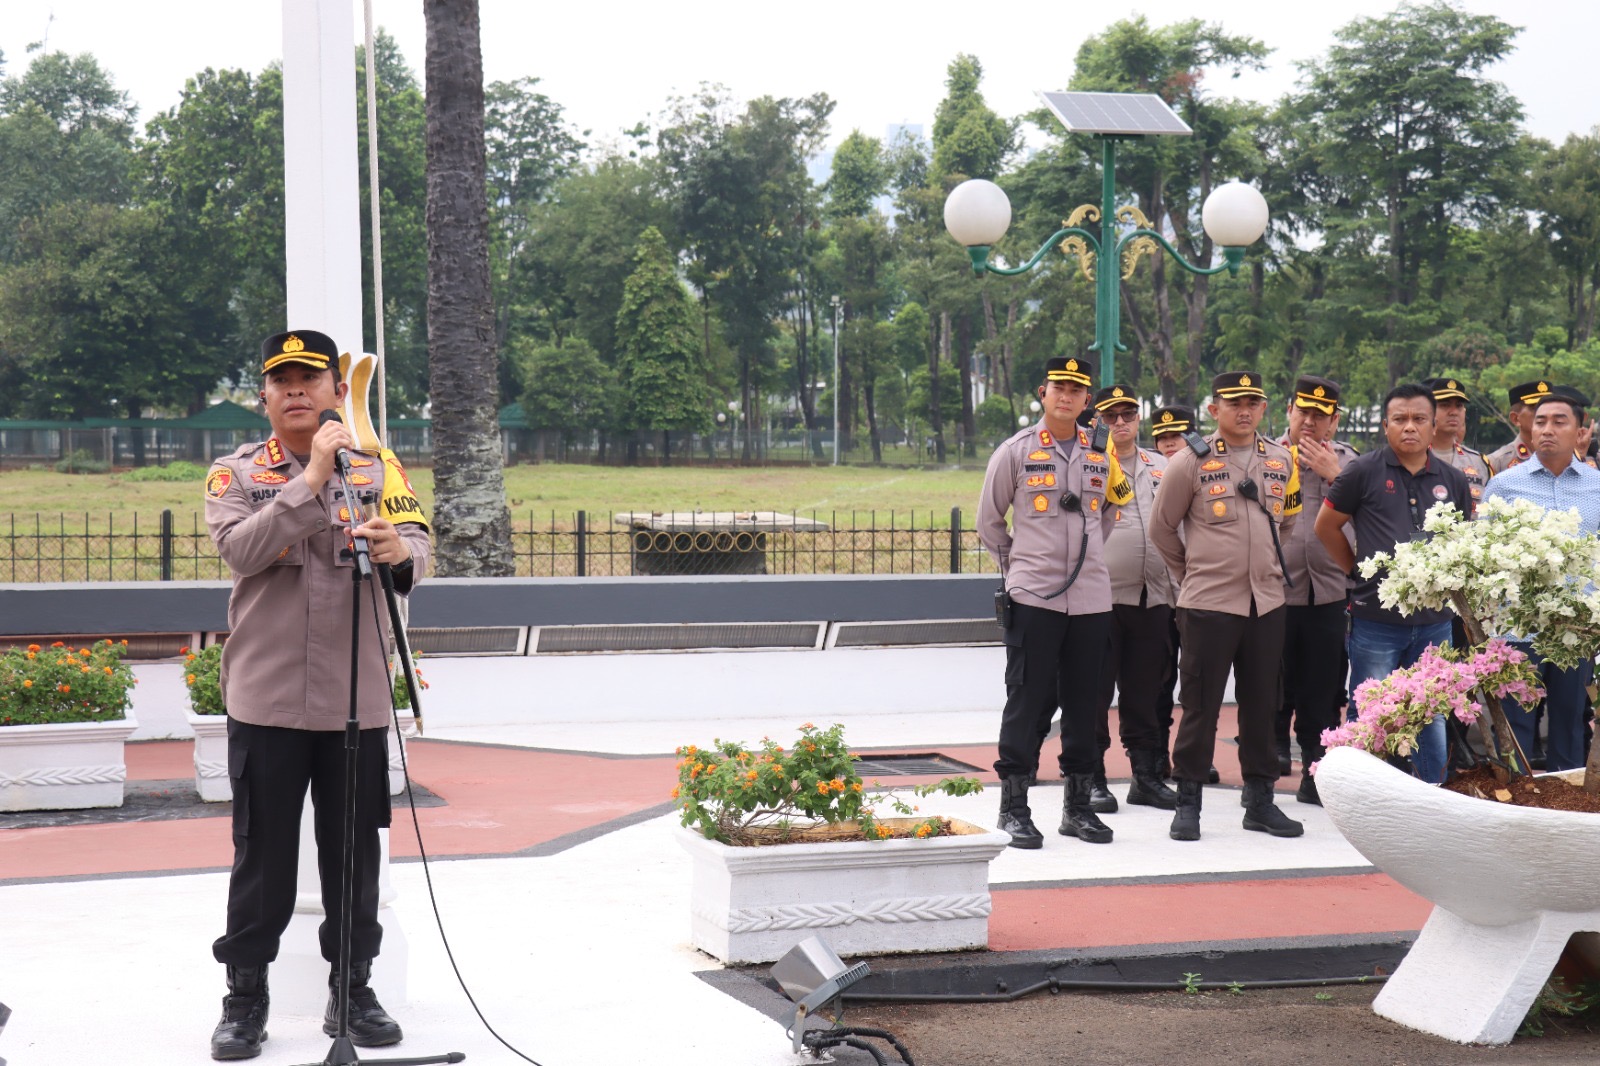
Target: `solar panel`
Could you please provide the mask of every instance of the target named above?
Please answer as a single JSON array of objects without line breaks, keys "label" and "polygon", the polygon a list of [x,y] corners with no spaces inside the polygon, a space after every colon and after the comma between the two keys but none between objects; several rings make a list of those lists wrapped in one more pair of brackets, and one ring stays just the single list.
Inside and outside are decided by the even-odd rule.
[{"label": "solar panel", "polygon": [[1193,131],[1158,95],[1149,93],[1061,92],[1039,92],[1047,106],[1062,122],[1069,132],[1094,134],[1191,136]]}]

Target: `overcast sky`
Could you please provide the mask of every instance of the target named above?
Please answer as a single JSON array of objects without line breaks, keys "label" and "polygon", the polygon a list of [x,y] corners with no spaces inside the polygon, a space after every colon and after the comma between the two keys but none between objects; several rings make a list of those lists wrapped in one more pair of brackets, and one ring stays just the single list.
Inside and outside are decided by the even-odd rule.
[{"label": "overcast sky", "polygon": [[[639,121],[653,119],[671,95],[690,92],[701,82],[721,82],[739,98],[827,93],[835,100],[832,143],[856,128],[877,137],[892,123],[931,124],[949,61],[960,52],[974,53],[985,67],[984,94],[999,113],[1012,117],[1036,106],[1035,90],[1064,87],[1081,40],[1136,9],[1160,26],[1192,17],[1219,22],[1230,33],[1255,35],[1274,49],[1266,72],[1212,83],[1213,92],[1272,101],[1294,86],[1297,61],[1325,55],[1335,30],[1356,16],[1383,14],[1396,4],[1356,0],[1309,4],[1262,0],[1146,0],[1133,9],[1060,0],[1011,0],[1002,4],[911,4],[881,0],[820,0],[789,4],[697,0],[691,3],[539,3],[528,0],[480,0],[486,79],[536,76],[574,124],[600,142]],[[185,78],[208,66],[258,70],[282,55],[281,8],[277,0],[0,0],[0,47],[12,76],[27,66],[26,46],[47,36],[49,49],[93,53],[140,107],[141,121],[177,103]],[[1494,72],[1524,104],[1529,131],[1556,141],[1600,124],[1600,98],[1587,83],[1600,30],[1600,4],[1593,0],[1466,0],[1467,10],[1497,15],[1522,28],[1516,53]],[[421,79],[424,35],[421,0],[373,0],[376,22],[390,32]],[[351,0],[353,43],[361,34],[361,0]]]}]

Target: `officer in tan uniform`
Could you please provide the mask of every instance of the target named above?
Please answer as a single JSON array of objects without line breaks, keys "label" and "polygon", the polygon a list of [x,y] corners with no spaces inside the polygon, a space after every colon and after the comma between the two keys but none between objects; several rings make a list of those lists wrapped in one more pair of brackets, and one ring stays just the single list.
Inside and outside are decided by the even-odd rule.
[{"label": "officer in tan uniform", "polygon": [[1164,675],[1151,666],[1166,663],[1171,653],[1172,612],[1176,593],[1164,559],[1150,542],[1147,528],[1156,493],[1168,460],[1139,444],[1140,404],[1131,387],[1120,383],[1099,391],[1094,398],[1097,417],[1108,425],[1113,450],[1122,469],[1130,473],[1135,494],[1125,505],[1111,505],[1114,523],[1104,545],[1112,592],[1111,638],[1099,696],[1097,726],[1102,759],[1097,780],[1104,782],[1103,752],[1109,747],[1109,711],[1114,688],[1117,694],[1120,740],[1128,754],[1133,780],[1126,795],[1128,803],[1175,810],[1177,795],[1161,779],[1166,740],[1158,714]]},{"label": "officer in tan uniform", "polygon": [[1550,392],[1551,387],[1548,381],[1534,381],[1510,387],[1508,391],[1508,404],[1507,418],[1518,434],[1514,439],[1488,455],[1487,461],[1492,473],[1497,473],[1526,461],[1533,456],[1532,423],[1534,409],[1542,396]]},{"label": "officer in tan uniform", "polygon": [[[1289,744],[1291,725],[1301,751],[1301,782],[1296,795],[1299,802],[1321,805],[1309,767],[1322,757],[1322,731],[1336,727],[1345,686],[1345,641],[1348,601],[1346,574],[1314,534],[1314,521],[1298,520],[1283,544],[1287,573],[1284,650],[1282,672],[1283,696],[1274,726],[1280,774],[1290,773]],[[1287,412],[1288,432],[1277,441],[1294,455],[1299,479],[1302,514],[1316,514],[1337,474],[1358,456],[1354,449],[1334,438],[1339,422],[1341,387],[1327,378],[1305,375],[1298,379]]]},{"label": "officer in tan uniform", "polygon": [[977,532],[1002,574],[1003,639],[1006,646],[1006,692],[995,769],[1001,780],[1000,827],[1011,834],[1014,848],[1041,848],[1043,836],[1033,822],[1028,801],[1029,778],[1037,772],[1044,729],[1059,704],[1062,714],[1060,765],[1066,784],[1060,833],[1094,843],[1110,842],[1112,833],[1089,806],[1096,762],[1095,704],[1109,633],[1112,594],[1102,544],[1115,519],[1107,500],[1126,502],[1133,490],[1112,453],[1095,449],[1089,432],[1075,423],[1088,404],[1095,367],[1087,358],[1055,357],[1047,361],[1041,421],[1001,443],[989,461],[979,503]]},{"label": "officer in tan uniform", "polygon": [[1304,826],[1286,817],[1274,804],[1273,786],[1279,772],[1272,739],[1284,634],[1284,574],[1281,541],[1293,535],[1300,491],[1293,457],[1286,448],[1256,433],[1266,410],[1266,394],[1251,372],[1229,372],[1215,376],[1209,412],[1219,428],[1207,438],[1208,455],[1182,450],[1170,460],[1154,503],[1150,537],[1179,581],[1178,622],[1181,634],[1180,695],[1183,711],[1173,755],[1179,800],[1169,835],[1175,840],[1198,840],[1202,789],[1213,755],[1218,717],[1230,669],[1234,675],[1239,727],[1239,758],[1244,777],[1244,828],[1284,836],[1299,836]]},{"label": "officer in tan uniform", "polygon": [[1432,390],[1437,404],[1434,438],[1430,447],[1434,456],[1461,471],[1467,478],[1475,511],[1486,485],[1493,472],[1485,455],[1462,444],[1466,422],[1466,413],[1469,399],[1458,380],[1451,378],[1433,378],[1420,383]]},{"label": "officer in tan uniform", "polygon": [[[1157,452],[1167,459],[1186,446],[1185,434],[1199,430],[1195,411],[1188,406],[1172,405],[1157,408],[1152,412],[1150,426],[1151,439]],[[1177,682],[1180,639],[1174,614],[1169,624],[1169,652],[1166,671],[1158,696],[1157,714],[1162,736],[1161,778],[1171,778],[1170,739],[1175,702],[1174,693]],[[1208,773],[1208,783],[1217,784],[1220,778],[1213,766]]]},{"label": "officer in tan uniform", "polygon": [[[214,462],[205,482],[205,515],[211,535],[234,577],[220,681],[228,716],[234,849],[225,934],[213,944],[213,954],[226,968],[229,991],[210,1044],[213,1059],[242,1059],[259,1055],[268,1013],[267,971],[294,910],[301,810],[308,786],[312,795],[325,919],[318,934],[323,955],[337,969],[340,947],[345,728],[351,695],[351,596],[362,588],[352,581],[352,535],[366,539],[372,562],[391,566],[397,591],[409,592],[429,558],[427,526],[399,463],[390,452],[352,455],[351,489],[371,499],[346,500],[334,472],[336,450],[357,447],[348,429],[337,421],[319,425],[321,412],[338,407],[349,386],[339,379],[337,346],[320,331],[301,330],[271,336],[264,342],[261,398],[274,435]],[[348,1032],[356,1046],[396,1044],[403,1033],[373,995],[368,977],[383,934],[378,921],[379,829],[389,825],[386,732],[392,713],[388,682],[389,618],[366,601],[359,643],[356,847]],[[337,973],[332,973],[324,1033],[337,1033]],[[363,518],[364,504],[381,510],[382,517]]]}]

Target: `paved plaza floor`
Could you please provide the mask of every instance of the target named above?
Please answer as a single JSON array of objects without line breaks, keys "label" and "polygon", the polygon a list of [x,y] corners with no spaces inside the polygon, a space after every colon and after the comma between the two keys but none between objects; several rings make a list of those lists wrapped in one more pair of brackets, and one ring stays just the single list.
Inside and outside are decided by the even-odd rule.
[{"label": "paved plaza floor", "polygon": [[[797,720],[653,719],[644,711],[550,724],[456,723],[430,712],[426,737],[409,745],[412,778],[427,791],[414,816],[431,861],[425,873],[409,808],[397,798],[392,839],[390,944],[403,945],[403,974],[389,973],[385,1003],[407,1032],[393,1056],[463,1051],[471,1063],[521,1062],[480,1023],[450,960],[490,1025],[531,1059],[549,1066],[626,1066],[631,1063],[784,1066],[797,1062],[775,1017],[785,1002],[759,981],[762,970],[728,971],[689,945],[689,863],[668,804],[678,743],[791,735]],[[231,850],[226,806],[161,801],[191,777],[189,741],[159,740],[129,745],[129,788],[150,800],[121,818],[77,817],[24,825],[0,820],[0,999],[15,1011],[0,1039],[0,1056],[15,1066],[203,1064],[224,986],[209,945],[220,931]],[[1218,742],[1221,785],[1207,789],[1200,842],[1169,841],[1167,812],[1127,807],[1106,819],[1117,833],[1111,846],[1088,845],[1053,833],[1062,787],[1047,778],[1033,794],[1047,844],[1035,853],[1008,849],[992,864],[991,964],[1049,957],[1181,956],[1350,945],[1405,946],[1425,919],[1428,905],[1369,866],[1339,835],[1320,808],[1295,803],[1288,778],[1279,802],[1307,827],[1303,838],[1281,840],[1241,829],[1235,748]],[[859,1006],[854,1013],[903,1030],[919,1064],[1022,1062],[1550,1062],[1531,1044],[1477,1052],[1399,1029],[1367,1012],[1369,987],[1314,998],[1314,990],[1285,991],[1285,1011],[1266,1011],[1272,997],[1043,996],[1004,1005]],[[859,750],[942,753],[992,783],[994,712],[846,716],[847,735]],[[297,987],[283,966],[274,968],[274,1005],[262,1064],[317,1063],[329,1050],[319,1026],[321,989]],[[1228,1049],[1293,1022],[1295,1006],[1338,1008],[1352,1021],[1316,1028],[1321,1051],[1288,1039],[1275,1059]],[[992,825],[997,791],[938,803],[940,812]],[[1563,1045],[1580,1062],[1600,1049],[1583,1037]],[[1201,999],[1233,1013],[1202,1022]],[[1129,767],[1114,751],[1109,774],[1125,782]],[[454,668],[441,661],[429,673],[435,685]],[[1382,1033],[1377,1059],[1359,1049]],[[1218,735],[1234,733],[1228,708]],[[441,940],[430,892],[450,945]],[[853,1051],[838,1062],[871,1062]]]}]

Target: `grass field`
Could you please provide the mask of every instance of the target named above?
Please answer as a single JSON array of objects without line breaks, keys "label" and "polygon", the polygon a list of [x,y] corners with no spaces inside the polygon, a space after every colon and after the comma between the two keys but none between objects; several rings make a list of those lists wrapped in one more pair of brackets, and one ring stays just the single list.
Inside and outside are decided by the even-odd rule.
[{"label": "grass field", "polygon": [[[918,514],[917,523],[948,527],[951,507],[961,507],[964,525],[971,525],[982,480],[981,470],[931,470],[858,467],[632,468],[582,465],[516,465],[505,470],[508,504],[517,522],[526,522],[530,515],[544,528],[554,516],[556,528],[568,528],[579,509],[598,515],[624,511],[717,510],[770,510],[825,517],[837,511],[842,526],[847,513]],[[167,509],[180,516],[203,510],[202,479],[191,482],[134,481],[126,473],[66,474],[40,470],[0,471],[0,516],[48,515],[157,515]],[[410,476],[426,510],[433,509],[433,471],[420,468]]]},{"label": "grass field", "polygon": [[[546,464],[513,466],[505,471],[516,571],[521,576],[622,575],[636,572],[634,534],[610,520],[619,511],[771,511],[818,519],[829,528],[823,531],[779,530],[762,539],[765,573],[950,573],[955,551],[965,572],[993,568],[973,531],[982,471],[895,469],[861,467],[639,468]],[[0,581],[27,582],[115,580],[215,580],[226,576],[203,521],[203,467],[176,481],[150,480],[151,471],[72,475],[42,470],[0,471]],[[411,477],[426,510],[433,510],[433,471],[419,468]],[[960,536],[951,532],[951,509],[962,509]],[[576,515],[587,511],[586,531],[576,534]],[[171,530],[163,532],[162,512],[172,511]]]}]

